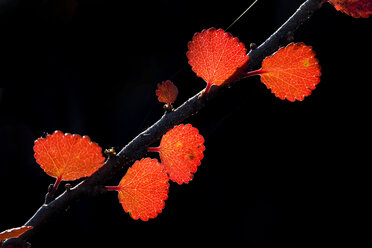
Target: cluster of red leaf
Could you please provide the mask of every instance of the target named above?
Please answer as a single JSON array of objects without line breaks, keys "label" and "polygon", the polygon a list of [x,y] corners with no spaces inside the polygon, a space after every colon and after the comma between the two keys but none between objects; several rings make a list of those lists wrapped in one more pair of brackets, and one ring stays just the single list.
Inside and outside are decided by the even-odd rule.
[{"label": "cluster of red leaf", "polygon": [[165,206],[164,202],[168,197],[169,179],[180,184],[189,182],[193,177],[193,173],[195,173],[203,158],[203,151],[205,150],[203,137],[199,134],[198,130],[190,124],[184,125],[182,124],[174,127],[163,136],[159,147],[152,148],[148,148],[148,152],[159,152],[161,163],[157,159],[145,158],[135,163],[128,171],[121,181],[118,186],[107,186],[106,190],[115,190],[119,192],[119,199],[125,211],[128,212],[133,219],[139,219],[146,221],[151,218],[155,218],[162,210]]},{"label": "cluster of red leaf", "polygon": [[[197,129],[188,124],[174,127],[164,135],[159,148],[149,148],[149,151],[157,151],[160,153],[161,163],[156,159],[145,158],[135,162],[133,166],[129,169],[117,187],[107,186],[106,189],[111,190],[115,190],[119,192],[119,200],[125,211],[129,213],[134,219],[140,219],[146,221],[151,218],[155,218],[164,208],[164,202],[168,197],[169,179],[180,184],[189,182],[192,178],[203,157],[204,145],[204,139],[199,133]],[[55,191],[60,181],[69,181],[92,175],[96,171],[104,165],[104,158],[102,155],[102,149],[95,143],[90,141],[89,137],[77,135],[65,134],[60,131],[56,131],[52,134],[48,135],[44,138],[40,138],[35,141],[34,149],[36,161],[45,172],[49,175],[56,178],[56,183],[53,189]]]},{"label": "cluster of red leaf", "polygon": [[193,71],[207,82],[205,93],[208,93],[210,87],[213,85],[219,86],[225,83],[240,79],[240,78],[255,75],[261,75],[261,80],[275,95],[281,99],[287,99],[291,101],[299,100],[303,100],[306,95],[307,97],[319,82],[320,72],[320,67],[313,51],[312,48],[302,43],[292,44],[280,49],[270,57],[267,57],[262,63],[262,69],[251,72],[243,72],[249,59],[244,46],[237,38],[233,38],[230,34],[225,32],[221,29],[210,28],[194,35],[193,40],[189,42],[187,56]]},{"label": "cluster of red leaf", "polygon": [[[245,46],[235,37],[221,29],[210,28],[194,35],[193,39],[188,44],[187,57],[193,71],[207,83],[204,94],[208,94],[212,85],[218,86],[249,76],[260,75],[262,83],[282,100],[286,99],[290,101],[301,100],[310,95],[320,80],[321,73],[319,64],[311,47],[301,43],[293,43],[281,48],[273,54],[263,60],[261,69],[245,73],[249,59]],[[161,212],[165,205],[164,201],[168,198],[169,179],[179,184],[189,183],[201,162],[204,150],[204,138],[200,135],[198,130],[189,124],[185,125],[181,124],[168,131],[162,138],[159,147],[148,148],[149,152],[159,152],[161,163],[157,159],[145,158],[135,162],[122,179],[118,186],[107,186],[106,189],[118,191],[118,198],[124,209],[134,219],[140,219],[144,221],[154,218]],[[105,159],[102,155],[102,149],[87,136],[74,135],[55,130],[53,134],[37,139],[34,146],[35,160],[48,175],[57,179],[52,191],[54,192],[61,181],[70,181],[90,176],[104,165]],[[372,0],[328,0],[336,9],[356,18],[362,17],[367,18],[372,12]],[[178,89],[171,81],[167,80],[157,85],[156,95],[159,101],[171,107],[178,95]],[[0,246],[5,239],[17,237],[32,228],[30,225],[17,228],[10,229],[0,233]]]},{"label": "cluster of red leaf", "polygon": [[[319,82],[319,78],[321,74],[319,65],[314,52],[311,47],[302,43],[292,44],[280,49],[271,56],[263,60],[261,69],[250,72],[244,72],[249,60],[245,46],[235,37],[221,29],[210,28],[194,35],[192,39],[188,44],[188,51],[187,53],[188,61],[196,75],[204,80],[207,84],[203,94],[207,94],[213,85],[219,86],[223,84],[237,80],[244,77],[255,75],[261,75],[261,80],[277,97],[291,101],[302,100],[311,93]],[[372,0],[328,0],[336,9],[356,18],[362,17],[367,19],[372,13]]]}]

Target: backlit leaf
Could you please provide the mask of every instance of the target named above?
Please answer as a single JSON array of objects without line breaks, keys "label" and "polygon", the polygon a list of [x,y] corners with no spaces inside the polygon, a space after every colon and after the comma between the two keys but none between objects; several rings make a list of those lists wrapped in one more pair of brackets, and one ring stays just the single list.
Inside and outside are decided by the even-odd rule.
[{"label": "backlit leaf", "polygon": [[227,81],[233,81],[239,78],[239,77],[247,63],[248,59],[246,48],[243,43],[240,43],[238,38],[235,38],[230,34],[221,29],[210,28],[194,35],[192,40],[188,44],[188,49],[187,56],[192,69],[196,74],[207,82],[207,89],[212,85],[220,86]]},{"label": "backlit leaf", "polygon": [[30,226],[23,226],[21,227],[9,229],[0,233],[0,247],[2,242],[3,241],[7,239],[14,238],[20,237],[19,236],[28,231],[32,229],[34,227]]},{"label": "backlit leaf", "polygon": [[372,1],[370,0],[328,0],[328,2],[332,4],[336,9],[337,10],[345,13],[355,18],[360,18],[358,17],[367,18],[372,14]]},{"label": "backlit leaf", "polygon": [[88,136],[73,135],[67,133],[65,134],[60,131],[56,131],[51,135],[47,135],[46,138],[40,138],[35,141],[34,149],[36,161],[47,174],[53,177],[66,181],[75,180],[80,178],[89,176],[104,164],[104,158],[102,155],[101,148],[96,143],[92,142]]},{"label": "backlit leaf", "polygon": [[170,105],[175,102],[176,99],[178,95],[178,90],[176,86],[169,80],[163,82],[162,83],[157,85],[156,96],[158,96],[158,101]]},{"label": "backlit leaf", "polygon": [[175,127],[169,131],[162,137],[159,149],[159,153],[161,161],[165,168],[171,180],[177,182],[178,184],[187,183],[193,178],[193,173],[195,173],[203,158],[203,153],[205,149],[204,144],[204,138],[199,133],[198,129],[189,124],[185,125],[182,124]]},{"label": "backlit leaf", "polygon": [[302,100],[312,92],[320,80],[319,78],[321,74],[317,59],[315,57],[315,53],[310,46],[307,46],[303,43],[292,43],[287,46],[280,49],[270,57],[265,58],[262,63],[261,74],[261,80],[279,99],[288,99],[289,101]]},{"label": "backlit leaf", "polygon": [[128,212],[133,219],[139,219],[146,221],[157,216],[165,206],[165,201],[168,197],[169,185],[169,179],[162,165],[155,159],[146,158],[135,162],[133,166],[129,168],[126,174],[116,188],[119,193],[119,200],[126,212]]}]

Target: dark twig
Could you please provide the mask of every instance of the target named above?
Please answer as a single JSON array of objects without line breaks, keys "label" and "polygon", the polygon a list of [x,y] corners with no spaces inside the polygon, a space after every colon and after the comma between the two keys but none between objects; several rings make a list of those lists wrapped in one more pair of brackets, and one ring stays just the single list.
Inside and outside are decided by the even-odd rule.
[{"label": "dark twig", "polygon": [[[111,154],[103,167],[78,185],[66,191],[61,195],[47,204],[42,205],[30,219],[24,225],[35,227],[21,236],[22,240],[28,240],[43,226],[47,223],[50,217],[66,209],[71,204],[79,198],[87,196],[95,196],[106,192],[104,187],[105,183],[121,170],[131,165],[135,160],[139,159],[145,155],[147,151],[147,147],[161,138],[161,136],[175,125],[180,123],[187,118],[195,114],[206,105],[205,104],[222,92],[223,87],[212,87],[211,91],[205,96],[199,98],[201,91],[192,97],[175,110],[170,112],[166,112],[157,122],[136,137],[120,151],[117,155]],[[312,13],[320,7],[322,0],[307,0],[301,6],[281,27],[262,44],[249,52],[249,60],[248,69],[251,70],[262,62],[264,58],[272,53],[282,45],[288,42],[288,34],[293,35],[294,31],[303,23],[311,17]]]},{"label": "dark twig", "polygon": [[312,14],[322,6],[323,2],[322,0],[309,0],[304,2],[290,18],[275,32],[263,43],[255,49],[249,52],[249,70],[251,70],[258,66],[264,58],[270,55],[276,51],[279,47],[284,45],[292,41],[294,33],[298,28],[312,16]]}]

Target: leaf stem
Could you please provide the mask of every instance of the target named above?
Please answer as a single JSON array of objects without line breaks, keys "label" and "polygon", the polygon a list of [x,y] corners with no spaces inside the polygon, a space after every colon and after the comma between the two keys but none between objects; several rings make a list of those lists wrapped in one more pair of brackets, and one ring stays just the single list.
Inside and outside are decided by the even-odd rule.
[{"label": "leaf stem", "polygon": [[263,68],[256,70],[247,72],[243,75],[243,79],[244,78],[256,75],[260,75],[264,73],[265,72],[261,69]]},{"label": "leaf stem", "polygon": [[50,195],[54,195],[54,194],[58,188],[59,185],[62,180],[62,176],[59,176],[56,180],[54,184],[52,189],[50,191]]},{"label": "leaf stem", "polygon": [[147,152],[160,152],[160,147],[148,147]]},{"label": "leaf stem", "polygon": [[105,186],[106,190],[109,191],[119,191],[120,190],[120,186]]},{"label": "leaf stem", "polygon": [[208,91],[209,93],[211,86],[214,84],[212,83],[207,83],[207,85],[203,93],[201,94],[205,95],[208,94]]}]

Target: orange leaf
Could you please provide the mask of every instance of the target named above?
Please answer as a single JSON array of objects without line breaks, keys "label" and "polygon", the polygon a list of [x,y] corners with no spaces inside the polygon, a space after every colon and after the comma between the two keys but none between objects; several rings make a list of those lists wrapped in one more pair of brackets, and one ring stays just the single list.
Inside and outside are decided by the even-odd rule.
[{"label": "orange leaf", "polygon": [[238,38],[235,38],[230,34],[221,29],[210,28],[194,35],[192,40],[188,44],[188,49],[187,56],[192,69],[196,74],[207,82],[206,94],[212,85],[220,86],[227,81],[231,82],[238,79],[248,61],[247,51],[243,43],[240,43]]},{"label": "orange leaf", "polygon": [[168,104],[169,107],[172,103],[174,103],[178,95],[178,90],[176,86],[169,80],[166,81],[162,82],[162,83],[157,85],[156,96],[158,96],[158,101],[164,103]]},{"label": "orange leaf", "polygon": [[317,59],[315,57],[315,53],[310,46],[307,46],[303,43],[292,43],[287,46],[280,49],[270,57],[265,58],[262,64],[262,68],[257,71],[246,73],[249,75],[261,74],[261,81],[279,98],[283,100],[287,99],[290,101],[303,100],[305,96],[310,95],[312,91],[319,82],[319,78],[321,74]]},{"label": "orange leaf", "polygon": [[47,174],[60,180],[75,180],[80,178],[89,176],[104,164],[104,157],[102,156],[101,149],[96,143],[92,142],[88,136],[72,135],[68,133],[64,134],[60,131],[56,131],[51,135],[49,135],[45,138],[40,138],[35,141],[34,149],[36,161]]},{"label": "orange leaf", "polygon": [[105,187],[109,190],[117,190],[119,193],[118,198],[125,211],[128,212],[133,219],[139,219],[146,221],[157,216],[165,206],[165,201],[168,197],[169,185],[169,179],[164,170],[164,168],[156,159],[146,158],[135,162],[133,166],[129,169],[117,187]]},{"label": "orange leaf", "polygon": [[199,131],[190,124],[185,125],[181,124],[182,125],[176,126],[164,135],[161,140],[160,147],[156,148],[149,148],[149,151],[158,151],[161,159],[161,162],[164,166],[171,180],[178,183],[178,184],[187,183],[193,178],[193,173],[195,173],[203,158],[203,151],[205,150],[204,143],[204,138],[199,133]]},{"label": "orange leaf", "polygon": [[336,9],[337,10],[345,13],[355,18],[360,18],[358,17],[367,18],[372,14],[372,1],[370,0],[328,0],[328,2],[332,4]]},{"label": "orange leaf", "polygon": [[20,227],[9,229],[0,233],[0,247],[2,242],[3,241],[7,239],[14,238],[20,237],[19,236],[28,231],[32,229],[34,227],[30,226],[24,226]]}]

